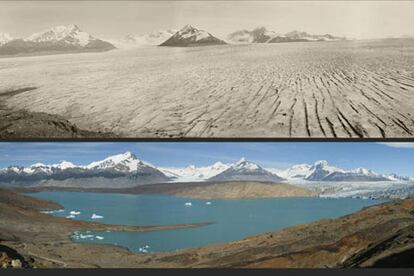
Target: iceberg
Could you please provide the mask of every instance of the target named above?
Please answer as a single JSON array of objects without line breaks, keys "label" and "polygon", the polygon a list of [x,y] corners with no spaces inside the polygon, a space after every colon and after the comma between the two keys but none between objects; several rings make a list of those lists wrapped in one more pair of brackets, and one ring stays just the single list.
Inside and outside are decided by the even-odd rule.
[{"label": "iceberg", "polygon": [[95,236],[93,235],[85,235],[81,234],[78,236],[82,239],[92,238],[91,239]]},{"label": "iceberg", "polygon": [[204,204],[208,205],[211,205],[211,202],[207,202]]},{"label": "iceberg", "polygon": [[192,206],[192,203],[191,202],[187,202],[186,201],[185,206]]},{"label": "iceberg", "polygon": [[80,215],[81,212],[79,211],[70,211],[70,215]]},{"label": "iceberg", "polygon": [[94,213],[91,217],[91,219],[103,219],[103,216],[99,215],[98,215]]},{"label": "iceberg", "polygon": [[105,238],[101,236],[95,236],[95,238],[99,240],[103,240]]}]

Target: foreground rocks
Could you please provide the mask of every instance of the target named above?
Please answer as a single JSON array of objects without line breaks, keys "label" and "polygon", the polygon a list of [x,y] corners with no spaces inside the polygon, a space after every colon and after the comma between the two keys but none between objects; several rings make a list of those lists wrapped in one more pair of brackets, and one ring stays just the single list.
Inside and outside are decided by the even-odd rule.
[{"label": "foreground rocks", "polygon": [[17,89],[4,91],[0,91],[0,138],[12,139],[17,138],[112,138],[117,137],[112,133],[95,132],[79,129],[78,127],[62,117],[58,115],[54,115],[41,112],[31,112],[26,110],[9,108],[5,105],[5,101],[9,98],[18,94],[37,89],[36,87],[25,87]]},{"label": "foreground rocks", "polygon": [[[294,226],[279,231],[261,234],[225,244],[212,245],[200,248],[181,250],[170,253],[138,254],[121,247],[106,245],[73,243],[69,238],[70,233],[76,229],[106,229],[106,225],[75,221],[39,213],[42,201],[34,199],[32,204],[27,204],[28,200],[18,200],[20,195],[0,190],[3,195],[0,199],[0,245],[13,249],[34,267],[142,267],[151,268],[184,267],[275,268],[317,268],[334,267],[338,268],[361,267],[412,267],[414,247],[414,200],[397,201],[366,208],[358,212],[336,219],[321,220],[313,223]],[[4,201],[6,192],[11,194],[15,200]],[[145,230],[151,230],[150,226]],[[26,205],[20,203],[25,201]]]}]

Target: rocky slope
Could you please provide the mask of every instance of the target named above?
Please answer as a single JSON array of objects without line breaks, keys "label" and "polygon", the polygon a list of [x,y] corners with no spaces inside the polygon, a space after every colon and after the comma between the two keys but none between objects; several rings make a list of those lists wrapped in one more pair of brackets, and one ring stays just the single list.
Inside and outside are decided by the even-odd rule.
[{"label": "rocky slope", "polygon": [[17,108],[13,108],[7,107],[4,103],[10,98],[19,94],[32,91],[37,89],[37,87],[30,86],[13,89],[0,90],[0,138],[6,139],[49,138],[116,138],[115,134],[104,132],[97,132],[84,130],[79,128],[75,125],[62,117],[58,115],[43,113],[45,112],[33,112]]}]

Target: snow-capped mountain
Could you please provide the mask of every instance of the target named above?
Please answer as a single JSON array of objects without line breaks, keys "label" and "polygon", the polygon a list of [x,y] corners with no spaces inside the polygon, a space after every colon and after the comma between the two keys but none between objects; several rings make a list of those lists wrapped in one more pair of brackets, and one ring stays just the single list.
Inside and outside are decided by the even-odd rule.
[{"label": "snow-capped mountain", "polygon": [[110,43],[94,37],[88,33],[83,31],[75,24],[71,24],[66,26],[57,26],[31,35],[23,39],[14,39],[7,42],[0,46],[0,54],[7,55],[35,53],[38,52],[48,53],[73,52],[98,51],[105,51],[115,49],[115,46]]},{"label": "snow-capped mountain", "polygon": [[153,167],[136,158],[136,155],[130,152],[125,152],[125,153],[112,156],[100,161],[95,161],[84,167],[89,170],[104,170],[109,169],[118,171],[123,172],[133,172],[143,169],[141,168]]},{"label": "snow-capped mountain", "polygon": [[322,35],[315,34],[311,34],[307,33],[307,32],[294,30],[294,31],[289,32],[280,37],[274,37],[269,43],[285,42],[294,41],[304,41],[302,42],[311,41],[335,41],[343,40],[347,39],[343,37],[339,37],[328,34]]},{"label": "snow-capped mountain", "polygon": [[235,43],[271,43],[294,42],[299,42],[322,41],[333,41],[344,40],[345,38],[341,37],[337,37],[329,34],[321,35],[315,35],[309,34],[305,32],[299,31],[292,31],[285,34],[275,33],[277,32],[267,30],[265,27],[258,27],[251,31],[247,30],[243,30],[237,31],[232,33],[227,36],[228,41]]},{"label": "snow-capped mountain", "polygon": [[56,26],[46,30],[36,33],[35,33],[24,39],[25,41],[40,42],[57,42],[59,41],[67,43],[81,46],[85,46],[92,41],[96,39],[91,35],[81,30],[76,24],[71,24],[66,26]]},{"label": "snow-capped mountain", "polygon": [[136,156],[130,152],[111,156],[100,161],[96,161],[85,166],[81,166],[65,161],[57,164],[47,165],[40,163],[34,164],[28,167],[12,166],[0,170],[0,183],[9,184],[34,185],[38,184],[56,186],[74,186],[93,185],[99,187],[107,184],[119,186],[134,186],[142,184],[169,182],[171,179],[155,167],[140,160]]},{"label": "snow-capped mountain", "polygon": [[272,38],[278,36],[277,32],[267,30],[265,27],[259,27],[252,30],[253,31],[246,30],[242,30],[234,32],[228,35],[227,38],[230,41],[236,43],[265,43],[269,42]]},{"label": "snow-capped mountain", "polygon": [[279,175],[288,179],[293,180],[319,181],[334,182],[354,182],[359,181],[363,182],[378,181],[406,181],[411,180],[407,177],[402,177],[395,174],[388,175],[380,174],[364,168],[359,168],[352,170],[346,170],[330,165],[326,160],[316,161],[313,165],[305,164],[295,165],[279,173]]},{"label": "snow-capped mountain", "polygon": [[12,40],[13,40],[13,38],[10,34],[6,33],[0,33],[0,46],[7,43],[8,42]]},{"label": "snow-capped mountain", "polygon": [[295,165],[285,170],[281,171],[278,172],[279,175],[284,178],[289,179],[303,179],[307,177],[307,176],[310,172],[312,165],[306,164],[297,164],[299,165]]},{"label": "snow-capped mountain", "polygon": [[168,39],[172,36],[178,31],[176,30],[171,29],[169,30],[165,30],[155,31],[147,34],[139,35],[128,35],[121,39],[113,42],[116,47],[119,48],[134,48],[148,46],[154,46],[159,45]]},{"label": "snow-capped mountain", "polygon": [[0,186],[18,185],[29,186],[33,185],[75,187],[112,188],[117,187],[130,187],[145,184],[173,182],[228,181],[246,181],[279,182],[287,179],[291,183],[313,187],[319,191],[347,195],[354,195],[362,191],[365,193],[392,188],[404,188],[406,184],[413,180],[408,177],[404,177],[393,174],[380,174],[364,168],[359,168],[352,170],[345,170],[331,165],[326,161],[317,161],[313,165],[305,164],[295,165],[285,170],[265,169],[257,164],[243,158],[236,163],[228,164],[217,162],[209,166],[200,167],[190,166],[183,168],[159,168],[139,159],[131,152],[111,156],[99,161],[94,161],[87,165],[77,165],[67,161],[54,164],[47,164],[37,163],[27,167],[19,166],[10,166],[6,168],[0,169]]},{"label": "snow-capped mountain", "polygon": [[196,46],[219,45],[226,44],[225,42],[215,37],[206,31],[197,29],[190,25],[186,25],[167,40],[160,44],[160,46],[170,46],[181,47]]},{"label": "snow-capped mountain", "polygon": [[219,162],[217,162],[210,166],[198,167],[192,165],[185,168],[160,168],[163,173],[173,178],[175,182],[195,182],[204,181],[224,171],[230,167],[230,165]]},{"label": "snow-capped mountain", "polygon": [[245,181],[253,181],[274,182],[279,182],[284,180],[284,179],[273,173],[264,169],[255,163],[254,163],[243,158],[241,160],[233,164],[228,168],[222,172],[208,179],[210,181],[232,181],[236,180]]}]

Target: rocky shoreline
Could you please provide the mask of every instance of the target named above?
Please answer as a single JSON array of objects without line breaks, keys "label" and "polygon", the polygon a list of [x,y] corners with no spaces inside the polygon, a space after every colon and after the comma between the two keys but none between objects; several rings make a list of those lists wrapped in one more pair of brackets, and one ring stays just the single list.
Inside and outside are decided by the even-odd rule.
[{"label": "rocky shoreline", "polygon": [[365,208],[355,213],[335,219],[326,219],[307,224],[293,226],[279,231],[261,234],[225,244],[218,244],[192,249],[185,249],[167,253],[133,253],[126,249],[118,246],[95,244],[81,244],[72,242],[68,235],[75,229],[90,227],[94,229],[105,226],[53,217],[39,212],[40,209],[52,207],[54,203],[42,201],[1,189],[0,199],[0,245],[16,252],[32,267],[59,267],[152,268],[195,268],[199,267],[230,268],[320,268],[381,267],[414,267],[414,200],[403,200],[390,202]]},{"label": "rocky shoreline", "polygon": [[[0,189],[0,259],[4,263],[0,263],[0,267],[13,267],[12,260],[19,260],[22,267],[90,267],[89,262],[93,263],[101,251],[109,254],[134,255],[128,249],[117,246],[105,245],[86,245],[74,243],[70,238],[73,232],[89,230],[94,231],[131,231],[135,232],[169,230],[183,228],[201,227],[211,223],[204,223],[184,224],[153,226],[141,226],[115,225],[84,221],[73,220],[65,218],[52,216],[41,211],[54,210],[64,208],[55,202],[41,200],[25,195],[18,194],[5,189]],[[71,261],[69,256],[75,255],[76,261]],[[116,267],[116,264],[107,263],[107,265]],[[12,255],[21,257],[12,259]],[[64,257],[69,257],[69,261]]]}]

